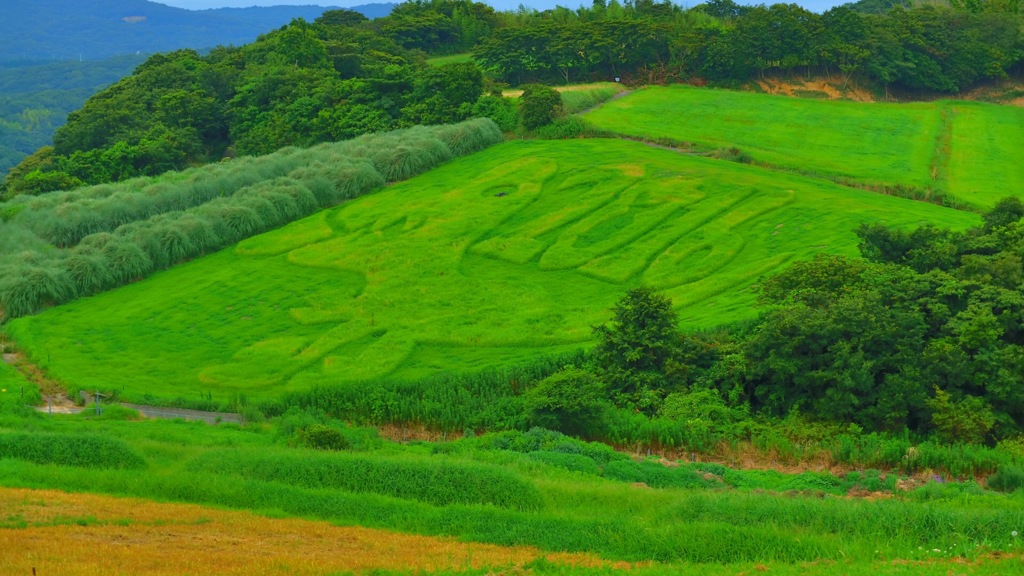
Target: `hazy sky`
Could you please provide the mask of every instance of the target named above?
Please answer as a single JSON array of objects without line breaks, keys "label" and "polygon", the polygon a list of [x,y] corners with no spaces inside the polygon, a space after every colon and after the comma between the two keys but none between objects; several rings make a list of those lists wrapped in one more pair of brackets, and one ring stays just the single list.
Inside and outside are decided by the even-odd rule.
[{"label": "hazy sky", "polygon": [[[190,9],[200,9],[224,7],[239,7],[281,5],[324,5],[345,7],[363,4],[402,0],[159,0],[163,4]],[[500,10],[514,9],[520,4],[541,10],[559,5],[574,7],[584,4],[590,4],[592,0],[483,0]],[[813,11],[820,12],[832,7],[853,0],[796,0],[797,3]],[[737,0],[741,4],[772,4],[778,1],[792,2],[794,0]],[[701,3],[701,0],[685,0],[676,2],[684,6],[691,6]]]}]

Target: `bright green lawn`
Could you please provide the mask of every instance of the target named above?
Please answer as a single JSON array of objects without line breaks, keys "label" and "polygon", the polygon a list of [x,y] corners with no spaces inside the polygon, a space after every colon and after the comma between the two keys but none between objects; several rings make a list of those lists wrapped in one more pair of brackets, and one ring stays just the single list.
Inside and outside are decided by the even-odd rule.
[{"label": "bright green lawn", "polygon": [[823,101],[741,92],[674,86],[646,88],[588,113],[586,118],[598,127],[629,135],[692,142],[703,148],[738,148],[759,162],[791,170],[865,184],[901,185],[918,189],[949,192],[956,200],[984,208],[1006,195],[1021,194],[1024,179],[1024,109],[979,103],[945,102],[894,104]]},{"label": "bright green lawn", "polygon": [[442,370],[467,370],[527,360],[543,353],[572,349],[590,342],[591,326],[608,320],[613,303],[629,288],[645,283],[672,296],[684,327],[708,327],[755,316],[753,286],[762,275],[821,251],[856,255],[854,229],[862,222],[882,221],[907,226],[928,222],[962,229],[979,221],[975,215],[748,166],[690,156],[620,140],[512,141],[454,162],[432,172],[131,285],[10,323],[9,332],[49,374],[72,386],[172,397],[212,393],[218,402],[233,392],[266,398],[317,384],[381,377],[411,378]]},{"label": "bright green lawn", "polygon": [[1012,195],[1024,196],[1024,109],[1012,106],[1005,106],[973,102],[955,102],[947,106],[952,115],[951,154],[947,163],[948,191],[956,197],[968,199],[982,206],[992,206],[1001,198]]},{"label": "bright green lawn", "polygon": [[434,57],[427,60],[427,63],[432,66],[442,66],[446,64],[473,62],[473,57],[471,53],[461,53],[452,55]]}]

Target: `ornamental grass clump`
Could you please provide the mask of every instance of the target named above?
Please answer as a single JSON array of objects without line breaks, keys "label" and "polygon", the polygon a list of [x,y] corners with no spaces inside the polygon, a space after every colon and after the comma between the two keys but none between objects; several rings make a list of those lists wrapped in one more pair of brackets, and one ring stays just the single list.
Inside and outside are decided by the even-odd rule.
[{"label": "ornamental grass clump", "polygon": [[461,156],[478,151],[501,142],[503,138],[502,132],[494,122],[487,118],[480,118],[454,125],[446,125],[434,127],[433,130],[437,138],[444,142],[455,156]]},{"label": "ornamental grass clump", "polygon": [[72,299],[79,294],[73,278],[58,260],[44,260],[37,262],[25,262],[9,266],[0,267],[0,297],[4,318],[12,318]]},{"label": "ornamental grass clump", "polygon": [[81,294],[93,294],[112,287],[116,281],[111,269],[112,266],[107,256],[97,249],[89,247],[74,250],[63,263]]}]

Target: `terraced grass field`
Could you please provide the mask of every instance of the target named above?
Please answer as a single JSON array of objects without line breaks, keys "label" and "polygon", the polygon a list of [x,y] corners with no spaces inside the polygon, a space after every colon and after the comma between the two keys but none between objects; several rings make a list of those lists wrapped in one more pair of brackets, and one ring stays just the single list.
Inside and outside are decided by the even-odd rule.
[{"label": "terraced grass field", "polygon": [[980,574],[1003,575],[1013,573],[1022,560],[1014,555],[966,560],[891,561],[857,562],[754,563],[698,565],[672,564],[660,566],[603,561],[593,555],[544,552],[532,547],[507,547],[459,541],[453,538],[418,536],[376,529],[336,526],[323,522],[260,516],[250,513],[184,504],[173,504],[89,494],[72,494],[58,491],[0,488],[0,512],[5,520],[0,525],[0,563],[7,574],[30,574],[33,567],[46,574],[58,567],[63,576],[128,574],[152,576],[183,574],[310,575],[344,573],[490,574],[501,573],[605,574],[624,573],[647,575],[685,574],[721,576],[768,571],[774,574],[864,574],[880,576],[912,572],[919,575]]},{"label": "terraced grass field", "polygon": [[708,327],[754,316],[752,287],[762,275],[819,252],[856,254],[854,230],[860,223],[881,221],[908,227],[926,222],[963,229],[980,221],[975,215],[739,164],[689,156],[636,143],[615,140],[514,141],[454,162],[423,176],[364,197],[126,287],[12,322],[8,331],[50,375],[75,387],[168,397],[241,393],[254,397],[270,397],[315,385],[388,376],[406,380],[445,370],[463,371],[502,365],[589,344],[592,326],[607,321],[611,307],[626,289],[643,283],[671,295],[685,327]]},{"label": "terraced grass field", "polygon": [[637,137],[662,138],[691,142],[704,149],[737,147],[758,162],[806,174],[814,174],[859,184],[897,186],[948,194],[954,201],[978,208],[991,207],[999,198],[1024,192],[1024,108],[969,102],[940,102],[897,104],[822,101],[740,92],[675,86],[646,88],[587,113],[586,118],[599,128]]},{"label": "terraced grass field", "polygon": [[[909,492],[894,488],[899,479],[878,473],[776,472],[730,470],[720,465],[640,459],[548,432],[504,433],[441,443],[390,443],[376,436],[373,430],[340,426],[352,447],[341,453],[298,447],[295,432],[312,417],[295,413],[270,425],[244,427],[172,421],[93,420],[82,416],[16,415],[0,400],[0,440],[32,448],[36,438],[60,438],[66,443],[60,453],[26,449],[0,459],[0,574],[38,574],[296,573],[307,574],[394,572],[583,574],[608,573],[635,563],[644,575],[772,573],[787,574],[1016,574],[1021,566],[1021,546],[1014,534],[1024,523],[1022,497],[985,491],[972,480],[929,482]],[[523,509],[510,502],[464,501],[464,489],[495,491],[494,476],[522,485],[531,505]],[[110,451],[102,462],[87,459],[94,450],[77,442],[84,435],[118,446],[139,465],[126,469]],[[354,487],[338,478],[359,479],[364,470],[383,471]]]}]

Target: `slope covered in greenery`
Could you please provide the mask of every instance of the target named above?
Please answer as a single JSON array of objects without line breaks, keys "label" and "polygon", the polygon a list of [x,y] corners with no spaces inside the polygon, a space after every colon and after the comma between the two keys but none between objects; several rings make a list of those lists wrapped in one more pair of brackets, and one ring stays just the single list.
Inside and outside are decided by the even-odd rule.
[{"label": "slope covered in greenery", "polygon": [[[159,52],[187,48],[200,50],[222,45],[239,45],[254,41],[259,35],[286,24],[295,18],[314,19],[329,9],[323,6],[282,6],[192,11],[146,0],[93,0],[86,3],[67,0],[39,0],[31,2],[11,2],[5,6],[4,17],[0,22],[0,36],[6,39],[0,49],[0,61],[19,60],[54,60],[103,59],[118,55]],[[394,3],[370,4],[349,8],[372,17],[385,16]]]},{"label": "slope covered in greenery", "polygon": [[142,56],[128,55],[99,61],[25,62],[0,64],[0,174],[4,174],[28,155],[51,142],[54,131],[64,124],[67,114],[80,108],[88,98],[99,90],[129,74],[133,68],[145,60]]},{"label": "slope covered in greenery", "polygon": [[1024,191],[1024,122],[1024,108],[968,102],[938,102],[899,104],[832,102],[748,93],[674,86],[646,88],[588,113],[585,118],[599,128],[637,137],[691,142],[704,149],[735,147],[758,163],[789,170],[941,200],[948,204],[990,209],[1000,198]]},{"label": "slope covered in greenery", "polygon": [[[0,396],[0,439],[10,451],[0,458],[0,486],[92,493],[251,511],[276,518],[300,518],[506,546],[532,546],[544,553],[577,552],[607,561],[645,562],[640,574],[735,574],[758,562],[786,574],[865,574],[867,568],[925,562],[988,575],[1019,565],[1020,543],[1012,534],[1024,521],[1024,504],[1019,497],[984,490],[974,480],[935,482],[904,492],[895,486],[906,478],[876,471],[790,473],[735,469],[707,462],[672,463],[636,457],[543,430],[492,434],[450,442],[388,442],[371,429],[349,427],[316,412],[293,411],[272,424],[243,427],[171,421],[124,421],[132,414],[111,409],[105,417],[16,414],[15,404]],[[199,513],[191,517],[138,518],[141,502],[108,500],[101,511],[82,504],[67,507],[41,494],[21,494],[18,502],[0,495],[0,536],[6,544],[0,556],[16,551],[11,565],[22,566],[20,544],[46,532],[63,552],[34,557],[38,569],[75,556],[83,530],[93,552],[113,526],[130,527],[133,543],[145,537],[147,526],[161,526],[163,543],[185,530],[197,536],[216,514]],[[304,530],[277,533],[279,539],[317,539]],[[540,562],[537,573],[563,573],[564,568]],[[336,445],[317,444],[313,438],[334,438]],[[34,449],[41,438],[55,449]],[[97,455],[98,442],[109,448]]]},{"label": "slope covered in greenery", "polygon": [[406,179],[459,155],[470,153],[501,141],[502,134],[490,119],[478,119],[455,125],[416,128],[380,134],[304,149],[285,149],[263,157],[248,157],[156,178],[137,178],[127,182],[35,196],[22,196],[0,206],[0,319],[9,319],[115,287],[280,226],[388,183]]},{"label": "slope covered in greenery", "polygon": [[358,380],[387,375],[409,379],[442,370],[461,371],[506,363],[591,342],[591,326],[601,322],[622,290],[643,283],[672,295],[685,327],[713,326],[753,317],[751,285],[762,275],[819,252],[855,254],[854,228],[867,221],[911,226],[929,222],[961,229],[976,222],[974,215],[747,166],[687,156],[634,143],[605,140],[581,140],[561,142],[515,141],[460,160],[414,180],[314,216],[136,284],[13,322],[8,331],[54,376],[72,386],[122,390],[131,395],[167,396],[240,393],[268,398],[321,383]]}]

